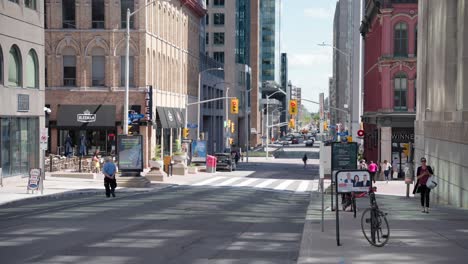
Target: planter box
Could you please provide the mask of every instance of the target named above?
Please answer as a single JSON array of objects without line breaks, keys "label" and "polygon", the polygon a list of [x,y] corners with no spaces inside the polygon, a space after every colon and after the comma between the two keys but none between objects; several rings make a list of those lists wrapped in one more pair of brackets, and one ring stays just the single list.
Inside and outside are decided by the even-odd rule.
[{"label": "planter box", "polygon": [[198,173],[198,167],[188,167],[188,173],[190,174],[194,174]]},{"label": "planter box", "polygon": [[159,160],[155,161],[154,160],[150,160],[149,163],[150,168],[161,169],[163,166],[163,162]]}]

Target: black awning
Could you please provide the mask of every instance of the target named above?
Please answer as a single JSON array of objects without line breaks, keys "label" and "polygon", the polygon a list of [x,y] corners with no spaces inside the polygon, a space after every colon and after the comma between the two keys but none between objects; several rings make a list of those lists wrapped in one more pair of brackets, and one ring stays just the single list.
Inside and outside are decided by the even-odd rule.
[{"label": "black awning", "polygon": [[169,125],[166,117],[166,113],[165,107],[161,107],[157,106],[156,108],[157,112],[157,119],[159,119],[162,128],[169,128]]},{"label": "black awning", "polygon": [[173,108],[165,108],[164,113],[165,111],[167,121],[169,128],[178,128],[178,124],[179,125],[177,121],[176,113]]},{"label": "black awning", "polygon": [[82,129],[93,128],[115,128],[116,124],[115,123],[116,109],[115,105],[59,105],[57,113],[57,128],[78,128]]},{"label": "black awning", "polygon": [[184,113],[184,109],[176,108],[174,108],[172,109],[175,115],[177,123],[179,128],[183,128],[184,127],[185,115],[182,113]]}]

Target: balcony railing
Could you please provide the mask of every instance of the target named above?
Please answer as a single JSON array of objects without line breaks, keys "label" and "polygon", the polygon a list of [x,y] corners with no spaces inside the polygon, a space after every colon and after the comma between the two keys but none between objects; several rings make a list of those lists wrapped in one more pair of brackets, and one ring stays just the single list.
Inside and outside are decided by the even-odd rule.
[{"label": "balcony railing", "polygon": [[92,21],[92,28],[97,29],[104,29],[105,23],[104,21]]},{"label": "balcony railing", "polygon": [[92,86],[105,86],[105,82],[104,79],[96,79],[92,80]]},{"label": "balcony railing", "polygon": [[63,80],[64,86],[76,86],[76,78],[64,78]]}]

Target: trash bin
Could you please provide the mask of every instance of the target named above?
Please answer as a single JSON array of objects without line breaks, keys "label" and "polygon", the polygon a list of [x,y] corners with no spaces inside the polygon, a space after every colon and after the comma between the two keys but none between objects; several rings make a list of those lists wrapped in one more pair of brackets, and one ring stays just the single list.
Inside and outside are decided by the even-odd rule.
[{"label": "trash bin", "polygon": [[211,173],[215,173],[216,171],[216,166],[217,160],[215,156],[207,155],[206,164],[206,172]]}]

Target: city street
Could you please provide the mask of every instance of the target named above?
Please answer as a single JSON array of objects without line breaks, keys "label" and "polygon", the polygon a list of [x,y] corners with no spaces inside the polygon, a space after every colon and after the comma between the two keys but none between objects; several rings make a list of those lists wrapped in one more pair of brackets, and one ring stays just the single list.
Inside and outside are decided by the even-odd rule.
[{"label": "city street", "polygon": [[294,159],[270,160],[262,162],[262,158],[252,158],[250,163],[240,163],[239,170],[232,172],[219,172],[202,180],[196,178],[185,184],[174,185],[175,179],[163,190],[141,193],[117,193],[117,198],[106,198],[102,195],[93,194],[69,198],[30,200],[0,207],[0,253],[3,263],[296,263],[299,253],[300,244],[311,190],[318,187],[314,183],[317,160],[311,160],[308,169],[303,169],[302,161]]}]

